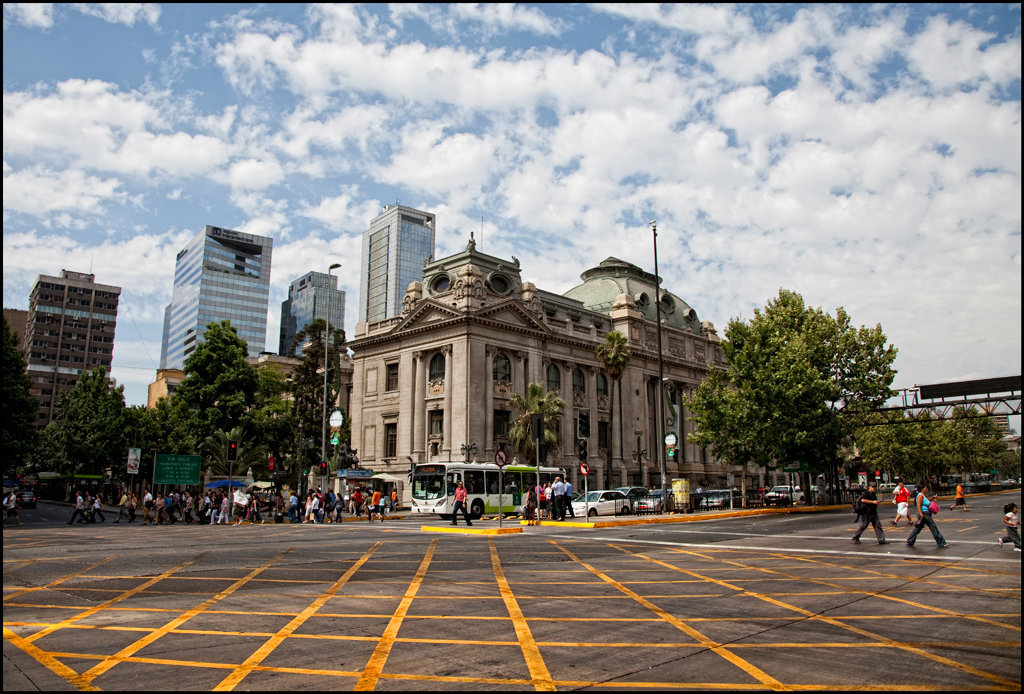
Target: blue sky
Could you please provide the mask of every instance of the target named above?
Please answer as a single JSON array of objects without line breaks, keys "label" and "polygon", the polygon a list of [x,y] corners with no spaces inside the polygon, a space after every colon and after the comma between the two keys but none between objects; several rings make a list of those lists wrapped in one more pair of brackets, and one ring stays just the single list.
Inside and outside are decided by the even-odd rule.
[{"label": "blue sky", "polygon": [[4,4],[3,306],[24,309],[35,277],[65,269],[95,273],[97,281],[123,287],[112,369],[130,404],[143,404],[159,358],[163,307],[169,302],[175,253],[207,223],[275,237],[267,346],[276,346],[280,306],[292,279],[339,261],[350,335],[357,309],[359,236],[383,205],[398,202],[438,215],[437,258],[461,249],[472,230],[485,253],[521,259],[525,279],[548,291],[568,291],[586,269],[613,255],[654,270],[649,220],[658,219],[659,268],[667,286],[723,331],[730,318],[747,318],[785,287],[828,311],[843,305],[857,324],[880,324],[899,351],[896,387],[1021,373],[1021,46],[1019,5],[286,5],[22,5]]}]

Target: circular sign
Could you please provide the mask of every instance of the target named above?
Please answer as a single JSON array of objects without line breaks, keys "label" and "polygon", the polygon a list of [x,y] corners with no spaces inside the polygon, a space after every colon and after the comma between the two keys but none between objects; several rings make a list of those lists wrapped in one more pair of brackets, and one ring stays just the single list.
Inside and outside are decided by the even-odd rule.
[{"label": "circular sign", "polygon": [[494,460],[496,464],[501,468],[505,466],[507,462],[507,453],[503,450],[499,450],[495,452]]},{"label": "circular sign", "polygon": [[338,427],[342,425],[343,421],[343,415],[339,410],[335,410],[330,416],[329,422],[330,426],[334,427]]},{"label": "circular sign", "polygon": [[581,462],[579,466],[579,470],[581,475],[586,476],[589,474],[589,465],[585,462]]},{"label": "circular sign", "polygon": [[674,446],[677,442],[677,438],[674,433],[670,433],[665,436],[664,441],[666,445],[670,446]]}]

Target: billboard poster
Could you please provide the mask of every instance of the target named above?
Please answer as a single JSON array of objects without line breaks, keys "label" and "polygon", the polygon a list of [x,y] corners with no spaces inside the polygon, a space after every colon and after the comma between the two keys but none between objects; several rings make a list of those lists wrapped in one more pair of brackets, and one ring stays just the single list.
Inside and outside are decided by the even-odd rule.
[{"label": "billboard poster", "polygon": [[135,475],[139,473],[139,469],[141,454],[141,448],[129,448],[126,470],[128,474],[132,474]]}]

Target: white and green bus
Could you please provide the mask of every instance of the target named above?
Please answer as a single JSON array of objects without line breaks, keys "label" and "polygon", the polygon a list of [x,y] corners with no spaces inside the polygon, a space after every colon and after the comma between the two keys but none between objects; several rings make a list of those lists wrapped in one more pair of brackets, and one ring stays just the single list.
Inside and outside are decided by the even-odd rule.
[{"label": "white and green bus", "polygon": [[[449,462],[417,464],[412,472],[412,494],[411,509],[413,513],[426,514],[437,514],[446,519],[450,519],[454,502],[455,485],[460,481],[464,483],[467,491],[467,507],[472,518],[478,518],[487,513],[499,513],[499,489],[501,490],[500,509],[503,513],[521,513],[525,500],[525,492],[530,485],[537,485],[537,467],[521,465],[506,465],[502,471],[495,463]],[[539,479],[542,485],[553,481],[556,476],[567,477],[562,468],[541,466]]]}]

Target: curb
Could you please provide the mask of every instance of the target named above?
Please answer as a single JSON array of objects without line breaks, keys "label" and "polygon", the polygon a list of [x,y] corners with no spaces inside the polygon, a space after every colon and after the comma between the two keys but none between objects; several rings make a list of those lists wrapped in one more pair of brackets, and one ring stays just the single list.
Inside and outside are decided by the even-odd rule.
[{"label": "curb", "polygon": [[420,530],[424,532],[435,532],[464,534],[485,535],[497,535],[521,533],[523,532],[522,528],[495,528],[491,529],[487,528],[475,528],[458,526],[454,527],[432,526],[421,526]]}]

